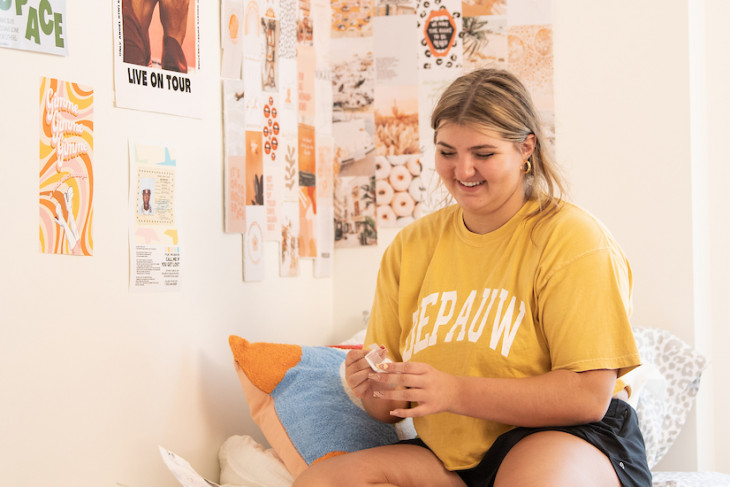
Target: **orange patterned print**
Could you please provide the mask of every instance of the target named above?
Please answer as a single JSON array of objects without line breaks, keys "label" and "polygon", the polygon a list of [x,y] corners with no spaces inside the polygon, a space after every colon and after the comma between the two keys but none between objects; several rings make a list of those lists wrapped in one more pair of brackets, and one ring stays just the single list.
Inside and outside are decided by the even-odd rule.
[{"label": "orange patterned print", "polygon": [[92,227],[94,182],[92,165],[93,157],[93,90],[76,84],[49,78],[42,78],[39,96],[40,101],[39,174],[39,239],[41,251],[45,253],[83,255],[93,255]]}]

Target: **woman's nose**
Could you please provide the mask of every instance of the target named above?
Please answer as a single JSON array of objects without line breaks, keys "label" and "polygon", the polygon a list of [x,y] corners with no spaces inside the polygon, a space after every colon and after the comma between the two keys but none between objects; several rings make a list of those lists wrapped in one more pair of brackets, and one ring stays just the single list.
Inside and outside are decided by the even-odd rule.
[{"label": "woman's nose", "polygon": [[463,180],[467,179],[471,177],[475,174],[476,170],[473,163],[472,158],[468,155],[464,155],[458,157],[456,161],[455,172],[456,177]]}]

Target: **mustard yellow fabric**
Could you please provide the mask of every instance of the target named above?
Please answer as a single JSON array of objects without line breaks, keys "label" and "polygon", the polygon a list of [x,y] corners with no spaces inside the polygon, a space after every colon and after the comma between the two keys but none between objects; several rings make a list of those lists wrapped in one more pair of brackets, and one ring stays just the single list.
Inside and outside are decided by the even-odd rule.
[{"label": "mustard yellow fabric", "polygon": [[[495,231],[485,235],[472,234],[465,226],[459,206],[450,206],[420,219],[400,231],[382,258],[365,345],[384,344],[394,360],[426,362],[445,372],[462,376],[497,377],[530,377],[557,369],[571,370],[618,369],[621,376],[641,363],[629,323],[632,282],[631,271],[623,252],[606,228],[587,212],[569,203],[536,225],[536,218],[526,218],[537,206],[529,201],[511,220]],[[450,470],[475,467],[497,436],[509,430],[511,426],[449,413],[442,413],[414,419],[418,434]]]}]

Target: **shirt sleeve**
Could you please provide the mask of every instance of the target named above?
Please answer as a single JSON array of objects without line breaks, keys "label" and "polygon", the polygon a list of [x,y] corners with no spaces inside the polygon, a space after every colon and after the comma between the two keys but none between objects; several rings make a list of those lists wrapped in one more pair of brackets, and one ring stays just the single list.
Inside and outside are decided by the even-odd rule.
[{"label": "shirt sleeve", "polygon": [[575,371],[602,369],[619,369],[619,377],[641,364],[629,320],[631,301],[631,277],[630,268],[623,254],[612,245],[606,245],[580,254],[551,271],[538,292],[539,321],[548,344],[553,369],[565,369]]}]

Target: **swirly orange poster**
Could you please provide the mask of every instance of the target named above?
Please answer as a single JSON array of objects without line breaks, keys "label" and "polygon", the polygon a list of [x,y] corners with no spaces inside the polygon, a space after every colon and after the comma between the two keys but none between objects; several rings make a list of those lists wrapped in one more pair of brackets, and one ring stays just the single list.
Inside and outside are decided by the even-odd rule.
[{"label": "swirly orange poster", "polygon": [[42,253],[77,255],[93,255],[92,223],[94,182],[92,165],[93,159],[93,90],[74,83],[43,77],[40,86],[40,143],[39,202],[40,215],[39,226],[40,249]]}]

